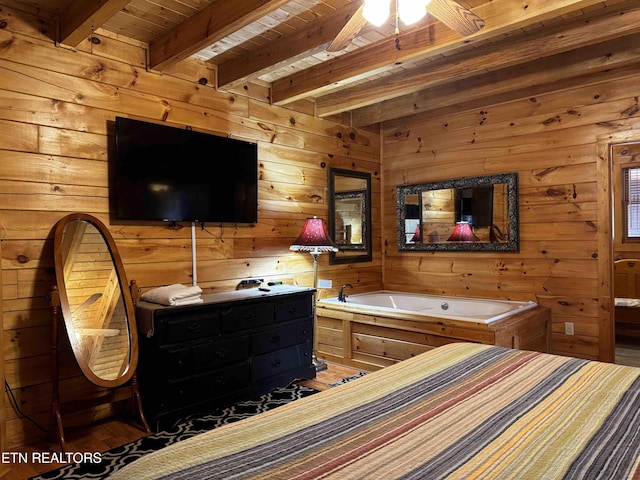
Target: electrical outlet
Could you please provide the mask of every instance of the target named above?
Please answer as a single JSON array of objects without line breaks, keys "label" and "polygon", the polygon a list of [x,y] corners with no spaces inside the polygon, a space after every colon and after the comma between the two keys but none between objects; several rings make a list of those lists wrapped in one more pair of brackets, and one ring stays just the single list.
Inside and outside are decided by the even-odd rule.
[{"label": "electrical outlet", "polygon": [[574,323],[572,322],[565,322],[565,334],[568,335],[574,335]]},{"label": "electrical outlet", "polygon": [[320,279],[318,281],[318,288],[326,288],[324,289],[332,288],[332,280]]}]

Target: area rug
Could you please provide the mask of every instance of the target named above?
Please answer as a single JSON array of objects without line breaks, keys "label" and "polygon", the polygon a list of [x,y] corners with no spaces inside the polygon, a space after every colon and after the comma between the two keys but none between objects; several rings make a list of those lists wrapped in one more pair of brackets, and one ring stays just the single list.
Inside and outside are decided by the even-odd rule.
[{"label": "area rug", "polygon": [[330,387],[334,387],[342,384],[347,383],[363,376],[367,374],[367,372],[361,371],[357,373],[341,379],[335,382],[329,383],[328,386]]},{"label": "area rug", "polygon": [[317,390],[294,383],[286,387],[277,389],[254,400],[239,402],[229,407],[216,410],[205,416],[199,416],[189,417],[180,422],[171,430],[158,432],[135,441],[102,453],[100,463],[91,463],[71,464],[31,478],[29,480],[40,480],[63,479],[67,480],[100,479],[105,478],[117,470],[146,454],[228,423],[232,423],[269,410],[307,396],[317,393]]}]

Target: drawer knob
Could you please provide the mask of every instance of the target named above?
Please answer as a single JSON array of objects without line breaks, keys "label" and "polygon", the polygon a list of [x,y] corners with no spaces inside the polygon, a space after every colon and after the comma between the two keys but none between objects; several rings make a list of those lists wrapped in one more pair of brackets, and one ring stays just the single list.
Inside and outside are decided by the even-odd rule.
[{"label": "drawer knob", "polygon": [[270,340],[271,345],[272,344],[279,343],[280,341],[280,336],[278,335],[273,335]]},{"label": "drawer knob", "polygon": [[219,358],[226,358],[228,355],[229,354],[227,350],[220,350],[216,351],[216,356]]},{"label": "drawer knob", "polygon": [[272,366],[276,368],[280,367],[281,363],[282,362],[278,359],[276,359],[272,362]]},{"label": "drawer knob", "polygon": [[244,320],[250,322],[254,321],[256,316],[254,312],[249,312],[244,315]]},{"label": "drawer knob", "polygon": [[191,333],[198,333],[200,332],[202,327],[200,323],[194,322],[193,322],[189,324],[188,329]]},{"label": "drawer knob", "polygon": [[293,315],[297,314],[298,310],[296,307],[293,307],[288,310],[289,314]]}]

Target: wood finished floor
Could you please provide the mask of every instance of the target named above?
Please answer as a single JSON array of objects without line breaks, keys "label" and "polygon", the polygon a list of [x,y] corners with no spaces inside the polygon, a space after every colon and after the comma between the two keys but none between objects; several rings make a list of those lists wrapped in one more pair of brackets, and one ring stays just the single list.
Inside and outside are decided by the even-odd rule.
[{"label": "wood finished floor", "polygon": [[[66,429],[65,434],[69,452],[102,452],[136,440],[144,436],[144,432],[124,420],[114,419],[88,428],[76,429]],[[24,480],[32,476],[58,468],[64,464],[5,463],[4,461],[0,463],[0,479],[15,480]],[[319,371],[315,380],[300,382],[307,386],[319,390],[327,390],[329,384],[358,372],[358,370],[338,364],[328,363],[328,370]],[[59,447],[56,443],[42,442],[21,448],[19,452],[25,452],[30,456],[32,452],[59,452]]]},{"label": "wood finished floor", "polygon": [[626,365],[640,367],[640,338],[625,338],[616,340],[616,359],[615,363],[622,365]]}]

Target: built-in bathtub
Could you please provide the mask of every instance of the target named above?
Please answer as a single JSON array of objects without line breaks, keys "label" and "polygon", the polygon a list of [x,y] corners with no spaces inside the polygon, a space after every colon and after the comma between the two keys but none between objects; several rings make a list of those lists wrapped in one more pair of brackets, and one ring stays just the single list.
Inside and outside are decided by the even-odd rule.
[{"label": "built-in bathtub", "polygon": [[316,316],[317,355],[321,358],[367,370],[377,369],[419,354],[427,350],[453,342],[469,342],[489,344],[524,350],[550,351],[550,310],[533,302],[505,301],[452,296],[443,296],[387,291],[374,292],[348,295],[344,302],[332,297],[317,301]]},{"label": "built-in bathtub", "polygon": [[530,301],[526,302],[469,298],[471,297],[444,296],[410,293],[386,290],[350,295],[342,302],[336,297],[319,300],[321,305],[336,305],[363,313],[368,312],[377,313],[384,312],[405,313],[488,324],[507,316],[516,314],[525,310],[535,308],[538,304]]}]

